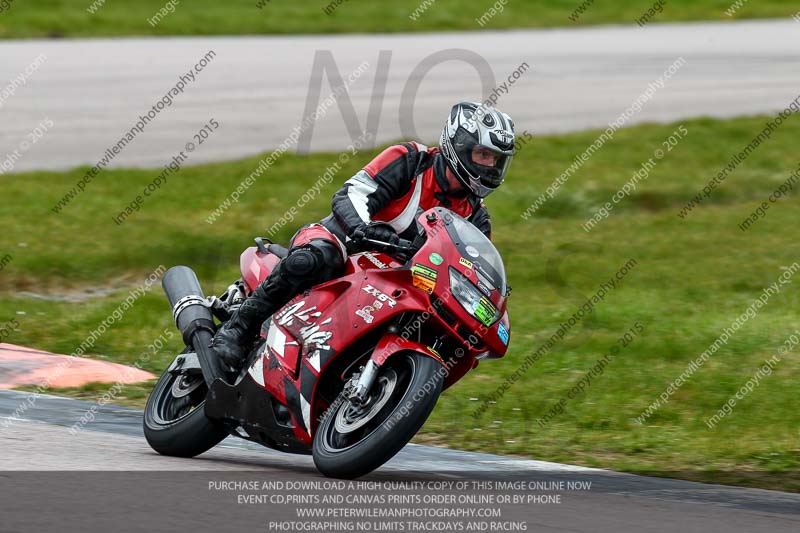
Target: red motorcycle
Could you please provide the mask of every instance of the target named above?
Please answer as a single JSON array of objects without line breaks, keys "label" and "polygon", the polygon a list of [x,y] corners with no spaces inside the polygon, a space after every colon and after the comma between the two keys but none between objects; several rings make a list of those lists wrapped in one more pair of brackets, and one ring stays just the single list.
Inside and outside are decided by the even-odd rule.
[{"label": "red motorcycle", "polygon": [[[312,454],[318,470],[328,477],[353,478],[369,473],[390,459],[416,434],[431,412],[442,390],[454,384],[481,360],[503,357],[508,347],[510,329],[506,303],[509,292],[503,262],[493,243],[467,220],[439,206],[422,213],[417,220],[418,238],[395,245],[393,253],[366,252],[349,255],[343,277],[317,285],[293,299],[263,323],[261,337],[237,376],[225,371],[208,344],[216,328],[214,317],[224,322],[286,254],[286,248],[259,239],[241,255],[242,278],[219,297],[205,298],[193,270],[180,265],[167,271],[162,284],[187,347],[172,363],[152,390],[144,414],[144,432],[150,446],[163,455],[190,457],[206,452],[230,434],[288,453]],[[372,241],[377,249],[387,250],[390,244]]]}]

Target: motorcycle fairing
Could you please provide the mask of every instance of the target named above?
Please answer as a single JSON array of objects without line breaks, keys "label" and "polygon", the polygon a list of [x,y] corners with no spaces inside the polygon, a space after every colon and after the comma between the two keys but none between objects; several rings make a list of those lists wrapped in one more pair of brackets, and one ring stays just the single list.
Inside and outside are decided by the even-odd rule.
[{"label": "motorcycle fairing", "polygon": [[[319,379],[334,356],[351,345],[358,339],[378,328],[383,328],[400,313],[424,310],[428,306],[426,294],[408,290],[410,271],[404,270],[383,269],[356,253],[351,260],[353,274],[316,286],[312,291],[296,296],[267,322],[264,344],[243,379],[251,380],[289,408],[297,439],[311,446],[311,436],[324,407],[315,403],[315,392]],[[371,306],[370,320],[356,313]]]},{"label": "motorcycle fairing", "polygon": [[281,259],[272,253],[261,253],[257,247],[249,247],[240,255],[240,269],[246,289],[246,294],[249,296],[255,289],[261,281],[265,280]]},{"label": "motorcycle fairing", "polygon": [[[275,399],[265,395],[263,389],[253,379],[243,379],[231,386],[219,378],[211,386],[205,404],[205,415],[227,426],[229,430],[244,438],[283,452],[302,454],[310,454],[310,444],[298,438],[296,428],[291,419],[289,411]],[[290,393],[290,398],[295,400]]]},{"label": "motorcycle fairing", "polygon": [[387,332],[379,341],[370,359],[375,362],[378,366],[382,366],[390,356],[396,353],[407,350],[416,351],[427,355],[435,359],[444,366],[446,366],[440,354],[431,347],[415,341]]},{"label": "motorcycle fairing", "polygon": [[[319,285],[294,298],[267,322],[265,340],[253,362],[237,386],[264,390],[291,415],[289,423],[299,447],[311,447],[312,435],[326,406],[315,398],[318,382],[335,355],[354,345],[357,340],[379,329],[383,331],[401,313],[423,313],[430,310],[433,300],[449,300],[449,264],[468,278],[476,280],[477,262],[463,257],[459,250],[438,250],[434,237],[442,229],[449,229],[450,222],[442,216],[442,210],[436,210],[440,217],[421,215],[418,220],[428,234],[428,240],[415,256],[414,263],[436,271],[433,285],[426,285],[430,292],[413,287],[412,267],[400,268],[400,263],[383,254],[353,254],[347,258],[343,277]],[[508,318],[506,313],[491,325],[479,345],[469,345],[458,328],[476,329],[476,320],[460,307],[450,305],[447,319],[431,312],[431,322],[423,326],[440,328],[465,344],[462,356],[449,368],[445,380],[445,387],[450,386],[477,364],[475,356],[479,349],[501,358],[507,347],[498,335],[498,324],[502,323],[508,335]],[[436,352],[418,342],[384,335],[372,355],[376,362],[382,362],[401,349],[414,349],[443,361]],[[248,257],[260,265],[245,265],[245,253],[242,257],[242,276],[247,280],[249,267],[253,279],[247,282],[252,288],[271,271],[269,264],[277,261],[261,255],[254,248]],[[491,295],[498,308],[505,308],[505,295],[495,287],[481,287]]]}]

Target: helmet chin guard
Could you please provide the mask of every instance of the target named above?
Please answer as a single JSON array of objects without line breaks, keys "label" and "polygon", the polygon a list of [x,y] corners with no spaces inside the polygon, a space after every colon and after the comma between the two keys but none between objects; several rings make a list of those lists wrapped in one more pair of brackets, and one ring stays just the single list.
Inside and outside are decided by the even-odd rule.
[{"label": "helmet chin guard", "polygon": [[[514,155],[515,134],[513,122],[507,114],[493,108],[487,108],[476,102],[462,102],[453,106],[441,136],[440,149],[451,171],[472,193],[479,197],[486,197],[502,184]],[[482,148],[491,152],[495,156],[493,165],[480,164],[474,160],[473,151],[477,148]]]}]

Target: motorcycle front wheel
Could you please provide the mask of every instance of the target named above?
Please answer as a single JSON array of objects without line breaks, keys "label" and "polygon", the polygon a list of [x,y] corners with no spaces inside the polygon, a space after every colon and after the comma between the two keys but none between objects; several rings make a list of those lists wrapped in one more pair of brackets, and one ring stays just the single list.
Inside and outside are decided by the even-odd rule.
[{"label": "motorcycle front wheel", "polygon": [[433,409],[441,392],[443,383],[443,366],[430,356],[415,352],[403,352],[393,356],[380,368],[378,376],[364,405],[354,405],[342,393],[326,412],[315,434],[313,444],[313,458],[318,471],[329,477],[351,479],[362,476],[376,469],[390,459],[406,445],[425,422]]}]

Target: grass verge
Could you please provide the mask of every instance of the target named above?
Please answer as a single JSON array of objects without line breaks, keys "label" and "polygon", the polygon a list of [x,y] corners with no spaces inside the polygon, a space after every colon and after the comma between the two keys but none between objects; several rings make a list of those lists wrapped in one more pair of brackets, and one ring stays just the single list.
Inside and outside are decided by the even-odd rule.
[{"label": "grass verge", "polygon": [[[229,0],[225,2],[210,0],[139,0],[135,2],[120,0],[3,0],[9,6],[0,12],[0,38],[87,37],[166,35],[242,35],[265,34],[408,32],[549,27],[619,23],[633,24],[657,3],[650,0],[599,2],[591,0],[507,0],[474,2],[466,0],[396,0],[392,2],[365,2],[345,0],[312,0],[300,2],[289,0]],[[782,0],[764,0],[746,2],[730,16],[725,12],[732,8],[733,0],[669,0],[660,4],[661,12],[652,11],[649,21],[731,20],[748,18],[787,17],[797,12],[797,8]]]},{"label": "grass verge", "polygon": [[[457,448],[646,473],[800,491],[800,412],[796,410],[798,353],[791,351],[711,430],[705,423],[739,390],[800,326],[800,297],[795,284],[785,285],[658,409],[641,424],[636,419],[787,267],[800,259],[796,235],[798,202],[794,194],[780,200],[746,233],[737,226],[800,165],[795,143],[800,133],[800,119],[792,116],[684,220],[676,216],[683,205],[765,126],[766,116],[721,121],[704,119],[666,125],[644,125],[619,131],[529,221],[520,215],[598,135],[596,131],[538,138],[521,150],[505,187],[488,199],[497,245],[506,260],[511,286],[512,343],[506,359],[484,363],[443,397],[418,439]],[[85,169],[65,173],[37,172],[0,177],[3,192],[14,200],[3,207],[4,249],[13,259],[4,265],[0,284],[0,319],[19,321],[19,329],[6,341],[69,354],[159,265],[189,264],[196,269],[208,293],[218,292],[238,276],[238,253],[288,210],[338,155],[318,154],[305,157],[285,155],[219,222],[209,226],[204,219],[257,164],[259,158],[184,168],[127,222],[117,227],[111,218],[153,178],[155,170],[107,170],[59,216],[48,210]],[[169,309],[157,286],[143,296],[91,349],[90,356],[130,364],[140,361],[145,369],[159,374],[181,346],[176,334],[155,354],[146,347],[171,330]],[[479,417],[472,417],[474,410],[630,258],[637,262],[620,283]],[[682,124],[689,131],[651,170],[648,177],[588,234],[581,225],[620,189]],[[278,237],[286,241],[297,225],[326,215],[332,192],[370,158],[364,154],[345,167]],[[568,398],[571,389],[637,322],[643,328],[578,395]],[[74,302],[52,299],[60,294],[97,286],[110,288],[112,293]],[[123,388],[127,404],[143,405],[145,386]],[[91,386],[57,393],[97,398],[108,386]],[[562,413],[545,418],[564,397]],[[38,298],[19,296],[20,289],[38,293]]]}]

